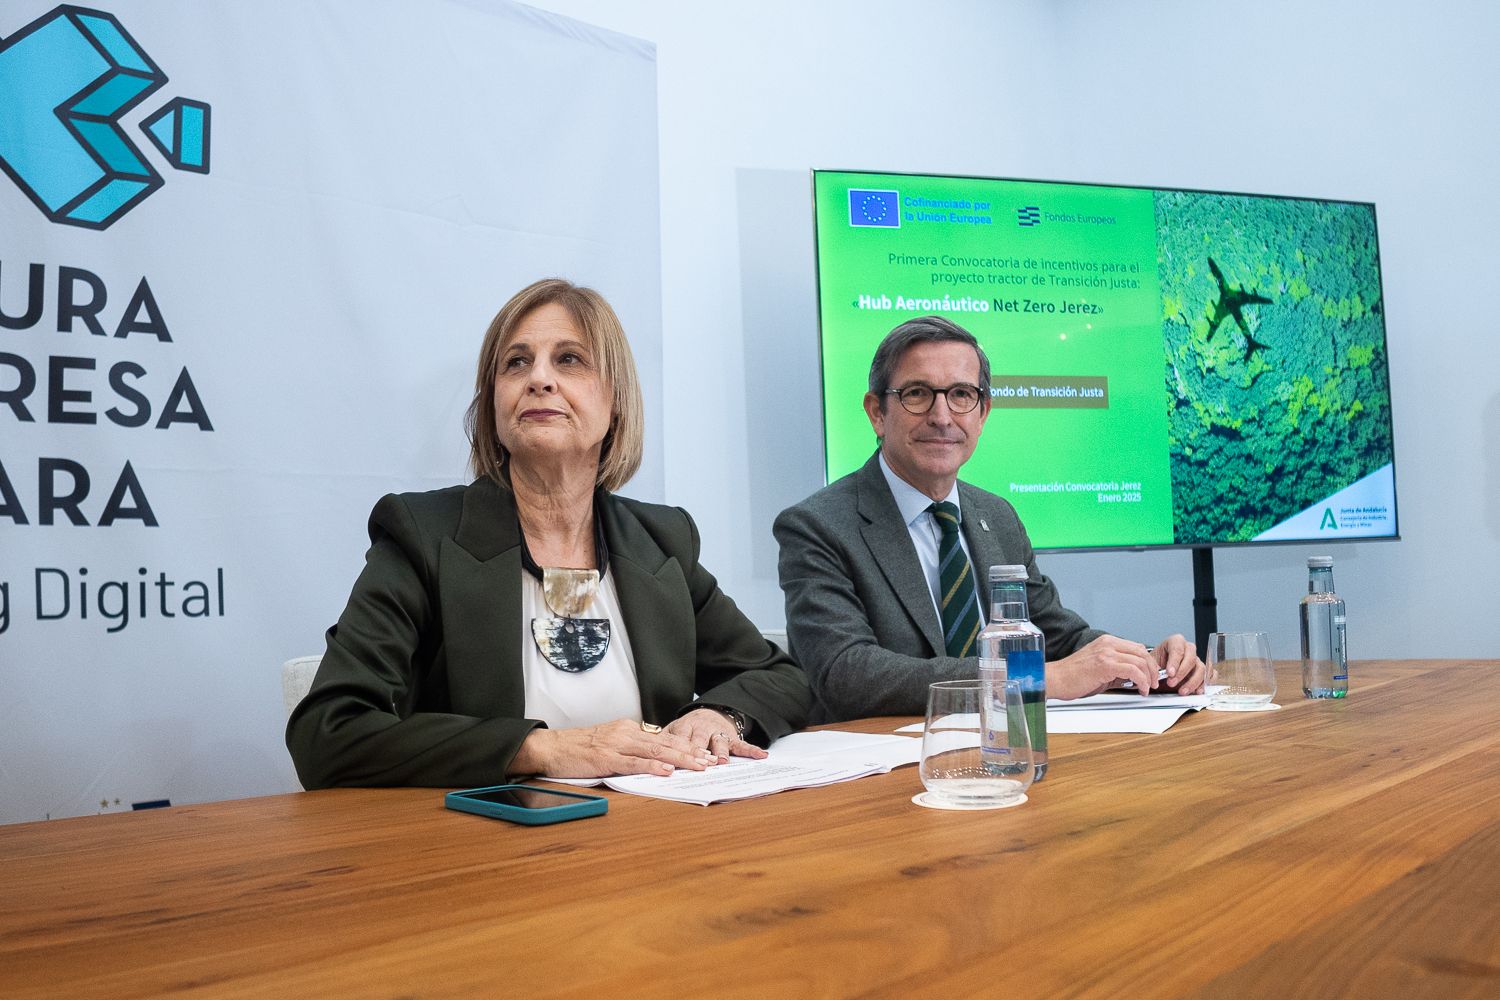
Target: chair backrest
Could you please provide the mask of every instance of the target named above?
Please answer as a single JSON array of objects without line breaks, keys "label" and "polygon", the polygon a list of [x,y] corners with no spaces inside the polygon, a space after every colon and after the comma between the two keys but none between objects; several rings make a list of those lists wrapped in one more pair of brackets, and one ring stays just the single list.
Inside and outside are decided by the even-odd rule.
[{"label": "chair backrest", "polygon": [[309,690],[316,674],[322,655],[315,655],[295,658],[282,663],[282,683],[285,711],[288,718]]}]

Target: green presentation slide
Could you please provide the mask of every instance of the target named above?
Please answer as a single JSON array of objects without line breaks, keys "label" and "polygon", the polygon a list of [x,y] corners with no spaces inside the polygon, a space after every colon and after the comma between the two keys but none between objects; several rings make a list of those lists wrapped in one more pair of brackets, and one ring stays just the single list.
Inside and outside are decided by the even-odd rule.
[{"label": "green presentation slide", "polygon": [[[1012,501],[1036,546],[1046,548],[1192,544],[1340,535],[1339,519],[1360,511],[1358,535],[1395,534],[1390,414],[1372,205],[1050,182],[818,171],[814,175],[827,474],[830,482],[864,464],[877,444],[861,404],[875,347],[900,321],[940,313],[975,333],[992,364],[991,411],[978,446],[961,477]],[[1309,515],[1322,522],[1315,532],[1300,527]]]}]

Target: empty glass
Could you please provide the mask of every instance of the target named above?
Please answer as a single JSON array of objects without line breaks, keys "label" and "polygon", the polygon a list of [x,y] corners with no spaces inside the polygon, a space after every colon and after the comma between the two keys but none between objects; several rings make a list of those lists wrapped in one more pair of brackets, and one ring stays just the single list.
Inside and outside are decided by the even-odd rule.
[{"label": "empty glass", "polygon": [[1022,803],[1034,776],[1032,753],[1019,681],[962,680],[930,684],[919,777],[927,790],[926,803],[946,808],[991,808]]},{"label": "empty glass", "polygon": [[1252,711],[1261,709],[1271,703],[1276,691],[1276,679],[1266,634],[1262,632],[1215,632],[1210,635],[1207,660],[1208,683],[1212,696],[1212,707],[1219,709]]}]

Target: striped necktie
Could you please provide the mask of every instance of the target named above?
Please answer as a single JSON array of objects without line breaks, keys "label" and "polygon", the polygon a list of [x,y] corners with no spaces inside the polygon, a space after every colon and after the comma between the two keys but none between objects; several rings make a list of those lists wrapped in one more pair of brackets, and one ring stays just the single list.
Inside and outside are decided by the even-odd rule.
[{"label": "striped necktie", "polygon": [[956,505],[941,500],[929,506],[928,510],[936,519],[941,531],[939,555],[940,610],[946,651],[950,656],[961,657],[973,655],[975,640],[980,629],[979,613],[975,598],[976,590],[970,563],[960,542],[959,511]]}]

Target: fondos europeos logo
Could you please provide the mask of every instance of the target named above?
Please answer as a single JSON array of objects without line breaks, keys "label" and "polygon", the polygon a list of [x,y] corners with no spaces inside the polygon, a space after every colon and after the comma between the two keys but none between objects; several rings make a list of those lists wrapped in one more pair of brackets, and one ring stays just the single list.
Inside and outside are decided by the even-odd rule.
[{"label": "fondos europeos logo", "polygon": [[[72,5],[61,5],[0,40],[0,167],[52,222],[101,230],[109,227],[163,185],[163,178],[134,144],[120,119],[163,87],[168,78],[111,13]],[[208,174],[210,106],[178,96],[143,118],[139,128],[175,169]]]}]

